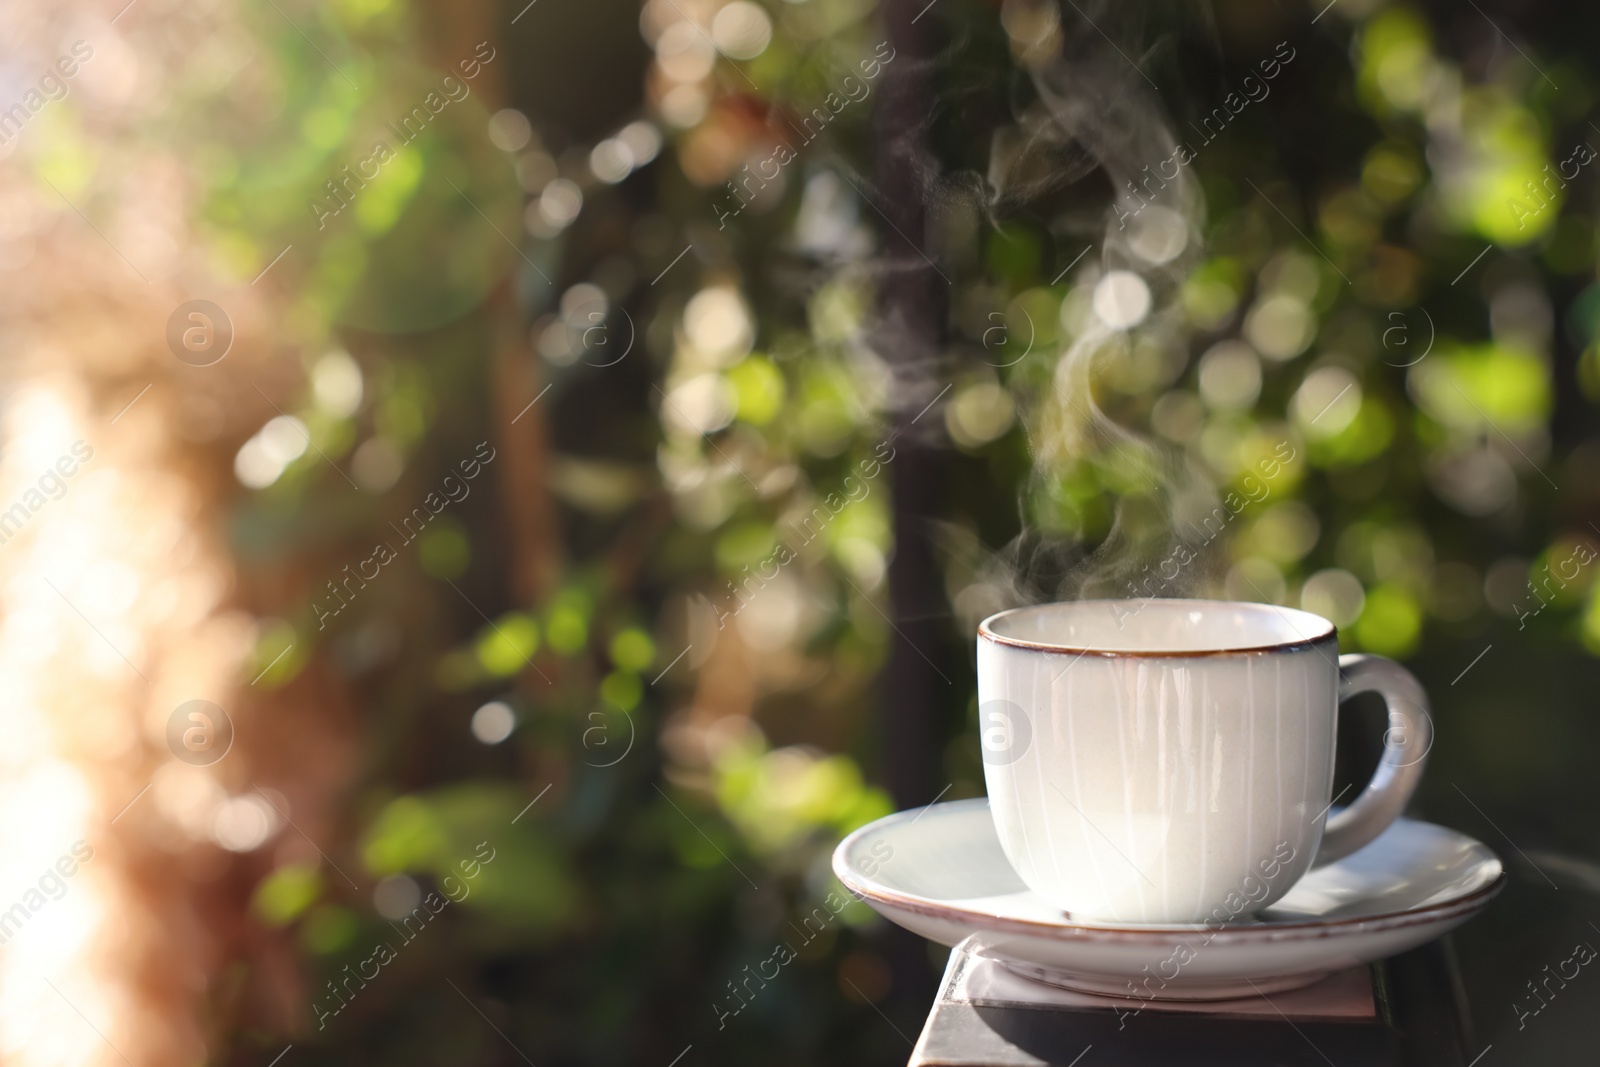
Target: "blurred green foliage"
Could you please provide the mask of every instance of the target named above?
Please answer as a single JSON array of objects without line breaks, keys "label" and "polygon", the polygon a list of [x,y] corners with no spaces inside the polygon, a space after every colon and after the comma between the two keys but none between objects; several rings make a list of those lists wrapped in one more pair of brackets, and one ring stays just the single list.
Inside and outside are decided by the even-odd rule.
[{"label": "blurred green foliage", "polygon": [[[518,138],[477,87],[403,145],[392,129],[444,76],[420,61],[420,12],[388,0],[347,0],[303,16],[319,47],[267,7],[246,18],[267,52],[233,93],[198,94],[173,127],[219,130],[193,153],[217,258],[246,280],[292,245],[273,280],[291,295],[282,338],[306,353],[296,418],[311,442],[241,500],[233,525],[240,560],[297,577],[260,629],[254,659],[261,687],[281,690],[332,664],[366,710],[340,858],[359,855],[362,885],[441,892],[482,842],[497,854],[445,924],[309,1048],[321,1061],[499,1062],[438,977],[451,974],[535,1062],[663,1062],[692,1041],[698,1062],[872,1063],[904,1053],[858,995],[918,1010],[919,957],[858,908],[726,1034],[710,1026],[722,987],[832,887],[827,856],[842,835],[892,810],[875,777],[898,753],[874,728],[888,643],[886,568],[906,530],[892,504],[891,413],[903,387],[874,346],[884,255],[873,185],[882,76],[725,231],[716,224],[732,178],[875,53],[882,12],[863,0],[759,4],[771,41],[747,62],[707,54],[696,77],[668,77],[698,54],[671,4],[650,3],[640,24],[658,52],[641,118],[666,148],[613,183],[596,176],[595,142],[626,130],[565,131],[560,100],[525,101],[533,130]],[[1584,135],[1582,116],[1514,63],[1481,70],[1443,52],[1431,17],[1405,5],[1347,4],[1317,29],[1260,15],[1307,55],[1275,82],[1281,98],[1253,109],[1193,163],[1206,208],[1180,218],[1187,251],[1152,282],[1153,312],[1131,329],[1106,330],[1094,293],[1115,263],[1096,250],[1115,191],[1091,172],[1040,203],[988,184],[989,155],[1042,107],[1029,73],[1074,21],[1018,22],[975,0],[944,0],[927,21],[947,44],[931,68],[930,169],[948,177],[927,234],[952,282],[931,375],[951,389],[925,423],[949,473],[940,496],[950,549],[945,588],[958,634],[1033,578],[1003,548],[1023,531],[1091,558],[1153,559],[1231,492],[1253,499],[1183,583],[1204,594],[1305,606],[1339,623],[1342,647],[1402,658],[1465,649],[1524,622],[1563,646],[1600,655],[1600,586],[1588,571],[1554,591],[1532,582],[1579,544],[1597,545],[1592,493],[1556,466],[1584,446],[1555,431],[1568,378],[1600,402],[1600,299],[1589,201],[1559,189],[1537,207],[1531,193]],[[488,438],[511,450],[490,374],[503,284],[523,299],[548,421],[549,484],[517,483],[501,457],[413,543],[394,527]],[[305,946],[314,990],[385,934],[378,902],[331,867],[289,860],[253,889],[253,914]],[[537,598],[515,592],[503,499],[532,490],[558,498],[558,576]],[[377,538],[397,554],[326,626],[311,608]],[[982,792],[971,725],[941,739],[950,798]],[[331,218],[328,185],[386,138],[395,156]],[[40,169],[71,195],[91,148],[65,133]],[[1127,595],[1116,570],[1083,568],[1057,593]],[[638,345],[614,367],[598,356],[595,322]],[[509,29],[491,64],[504,72],[534,46]],[[1173,85],[1165,95],[1174,126],[1203,107]],[[1260,466],[1287,442],[1295,450],[1256,498]],[[1215,63],[1230,72],[1259,58],[1241,38]],[[582,194],[576,220],[560,214],[565,181]]]}]

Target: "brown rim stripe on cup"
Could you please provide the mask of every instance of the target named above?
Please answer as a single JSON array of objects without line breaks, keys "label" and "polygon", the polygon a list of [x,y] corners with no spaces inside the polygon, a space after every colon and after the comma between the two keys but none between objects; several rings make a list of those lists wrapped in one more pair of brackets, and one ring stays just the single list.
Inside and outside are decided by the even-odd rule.
[{"label": "brown rim stripe on cup", "polygon": [[[1053,605],[1031,605],[999,612],[983,620],[978,626],[978,636],[1002,645],[1050,654],[1071,655],[1093,655],[1110,658],[1163,658],[1180,659],[1307,650],[1328,642],[1337,643],[1337,628],[1325,619],[1328,630],[1319,635],[1270,644],[1211,649],[1183,650],[1127,650],[1083,648],[1063,644],[1035,641],[998,634],[989,628],[990,622],[1010,614],[1043,609]],[[1150,602],[1163,603],[1226,604],[1235,602],[1173,598],[1146,598]],[[1088,600],[1063,603],[1077,605],[1103,604],[1108,605],[1139,601],[1107,600]],[[1259,604],[1263,608],[1274,607],[1269,604]]]}]

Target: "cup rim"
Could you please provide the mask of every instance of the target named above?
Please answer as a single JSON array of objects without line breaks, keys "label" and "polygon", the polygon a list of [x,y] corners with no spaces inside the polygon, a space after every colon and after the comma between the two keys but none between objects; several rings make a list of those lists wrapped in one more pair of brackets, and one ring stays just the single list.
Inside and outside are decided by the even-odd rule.
[{"label": "cup rim", "polygon": [[[978,636],[1000,645],[1052,654],[1093,655],[1108,658],[1145,658],[1188,659],[1240,654],[1286,652],[1310,649],[1331,642],[1337,645],[1337,627],[1329,620],[1312,612],[1266,603],[1214,599],[1149,597],[1145,598],[1114,598],[1053,602],[1021,606],[998,612],[984,619],[978,626]],[[1183,605],[1220,605],[1277,611],[1286,617],[1301,616],[1323,628],[1321,632],[1280,642],[1198,649],[1108,649],[1032,640],[997,633],[991,626],[1006,617],[1075,605],[1111,605],[1129,603],[1158,603],[1175,607]]]}]

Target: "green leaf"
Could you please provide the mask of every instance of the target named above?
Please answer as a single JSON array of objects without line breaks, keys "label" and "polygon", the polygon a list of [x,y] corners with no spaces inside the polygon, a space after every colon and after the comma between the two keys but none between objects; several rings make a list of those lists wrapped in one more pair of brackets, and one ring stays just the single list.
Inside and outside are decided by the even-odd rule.
[{"label": "green leaf", "polygon": [[512,612],[502,616],[487,629],[480,633],[476,646],[477,660],[492,676],[507,677],[525,668],[539,644],[539,630],[534,618],[524,613]]},{"label": "green leaf", "polygon": [[318,898],[323,887],[319,871],[309,864],[291,863],[276,869],[259,883],[253,895],[251,905],[256,915],[269,926],[282,927],[294,921]]},{"label": "green leaf", "polygon": [[609,647],[609,654],[613,663],[618,667],[637,672],[641,672],[653,662],[655,657],[655,645],[650,636],[642,629],[635,627],[630,627],[619,632],[612,640]]}]

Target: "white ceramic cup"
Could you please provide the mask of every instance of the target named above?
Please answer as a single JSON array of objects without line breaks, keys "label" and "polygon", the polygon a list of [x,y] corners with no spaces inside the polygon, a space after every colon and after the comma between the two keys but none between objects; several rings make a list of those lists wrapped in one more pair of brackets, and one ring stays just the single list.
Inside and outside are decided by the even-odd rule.
[{"label": "white ceramic cup", "polygon": [[[1339,656],[1334,624],[1311,613],[1264,604],[1177,599],[1051,603],[998,613],[980,624],[977,645],[980,731],[989,804],[1004,852],[1028,887],[1081,920],[1142,923],[1222,923],[1245,917],[1277,900],[1311,867],[1347,855],[1374,839],[1400,814],[1420,778],[1433,733],[1425,695],[1413,676],[1392,661],[1365,655]],[[1383,755],[1374,779],[1347,808],[1329,818],[1338,707],[1345,699],[1370,689],[1384,696],[1390,714]]]}]

